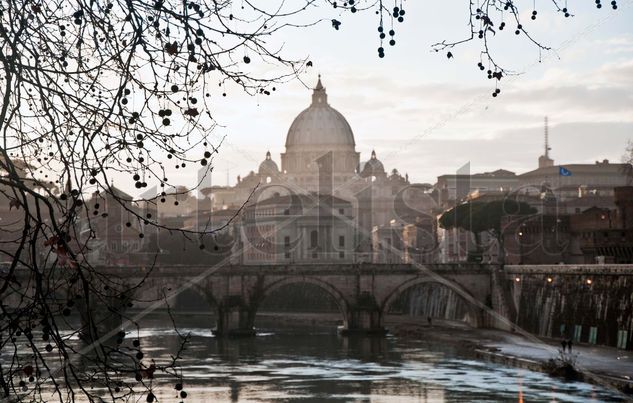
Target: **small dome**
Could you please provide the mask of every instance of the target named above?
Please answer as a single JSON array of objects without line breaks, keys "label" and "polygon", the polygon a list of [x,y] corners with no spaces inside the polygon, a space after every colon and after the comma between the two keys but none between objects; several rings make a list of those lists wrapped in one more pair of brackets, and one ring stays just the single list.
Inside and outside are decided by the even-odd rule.
[{"label": "small dome", "polygon": [[369,161],[364,162],[360,164],[358,171],[359,175],[364,178],[372,176],[385,176],[385,172],[384,167],[381,161],[377,159],[375,151],[372,151],[371,158]]},{"label": "small dome", "polygon": [[289,129],[286,141],[286,147],[309,145],[339,145],[354,147],[355,143],[353,133],[349,124],[343,115],[328,104],[326,91],[322,84],[319,76],[318,82],[313,91],[312,100],[312,104],[295,118]]},{"label": "small dome", "polygon": [[267,176],[274,175],[279,173],[278,165],[271,159],[271,154],[269,151],[266,153],[266,157],[264,161],[260,164],[259,169],[258,171],[259,175]]}]

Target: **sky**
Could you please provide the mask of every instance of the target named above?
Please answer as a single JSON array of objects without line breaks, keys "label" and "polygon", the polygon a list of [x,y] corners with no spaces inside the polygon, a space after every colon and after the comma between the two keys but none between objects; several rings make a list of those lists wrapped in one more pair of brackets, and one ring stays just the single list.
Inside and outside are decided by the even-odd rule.
[{"label": "sky", "polygon": [[[394,168],[409,175],[411,181],[434,183],[438,175],[454,173],[468,162],[472,172],[485,172],[502,168],[519,173],[537,169],[537,159],[543,152],[543,117],[549,116],[551,156],[557,164],[590,163],[605,159],[620,163],[628,139],[633,139],[633,13],[633,0],[618,2],[618,10],[613,12],[608,1],[600,11],[590,2],[569,2],[572,18],[553,12],[551,1],[537,0],[536,4],[539,11],[536,21],[529,20],[532,2],[522,1],[524,24],[535,39],[554,50],[542,53],[522,35],[514,36],[514,27],[498,33],[491,48],[500,64],[521,74],[501,79],[501,94],[494,99],[491,94],[496,86],[478,68],[480,40],[452,49],[453,59],[431,51],[432,44],[444,40],[456,40],[468,35],[468,2],[404,2],[405,22],[396,25],[396,47],[387,46],[385,59],[378,58],[378,18],[371,12],[350,14],[323,7],[309,10],[305,18],[327,20],[313,27],[287,31],[271,41],[284,46],[285,55],[291,58],[307,57],[315,64],[297,80],[278,86],[272,96],[248,96],[236,88],[226,87],[227,97],[218,99],[213,116],[223,126],[212,133],[216,140],[225,137],[219,153],[213,163],[212,184],[220,185],[235,184],[237,176],[256,170],[268,150],[279,165],[288,129],[296,115],[310,104],[312,88],[320,72],[331,105],[345,116],[352,128],[361,160],[368,159],[373,148],[388,171]],[[188,186],[193,181],[182,172],[175,172],[169,177]],[[332,17],[342,21],[339,31],[334,30],[329,21]]]}]

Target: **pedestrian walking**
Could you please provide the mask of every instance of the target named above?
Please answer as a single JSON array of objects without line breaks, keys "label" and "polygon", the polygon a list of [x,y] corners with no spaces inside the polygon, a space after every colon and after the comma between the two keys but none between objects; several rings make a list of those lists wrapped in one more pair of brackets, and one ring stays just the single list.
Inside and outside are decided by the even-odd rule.
[{"label": "pedestrian walking", "polygon": [[566,350],[567,346],[567,342],[566,340],[562,340],[561,343],[563,354]]},{"label": "pedestrian walking", "polygon": [[569,339],[567,342],[568,350],[570,354],[572,351],[572,339]]}]

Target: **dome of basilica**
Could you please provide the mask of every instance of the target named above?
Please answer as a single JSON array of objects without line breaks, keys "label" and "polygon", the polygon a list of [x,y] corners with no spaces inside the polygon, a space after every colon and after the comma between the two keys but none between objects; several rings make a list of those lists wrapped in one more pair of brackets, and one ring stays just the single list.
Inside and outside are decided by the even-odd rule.
[{"label": "dome of basilica", "polygon": [[266,154],[266,159],[260,164],[258,172],[259,175],[272,175],[277,174],[279,173],[279,169],[277,164],[271,159],[271,154],[269,150]]},{"label": "dome of basilica", "polygon": [[358,170],[359,176],[366,178],[372,176],[381,177],[386,175],[384,167],[381,161],[377,159],[375,151],[372,150],[371,159],[367,161],[360,164]]},{"label": "dome of basilica", "polygon": [[289,129],[285,145],[287,149],[296,146],[348,146],[354,148],[355,144],[353,133],[349,124],[342,114],[330,106],[327,102],[327,95],[319,77],[317,85],[313,91],[312,100],[312,104],[295,118]]}]

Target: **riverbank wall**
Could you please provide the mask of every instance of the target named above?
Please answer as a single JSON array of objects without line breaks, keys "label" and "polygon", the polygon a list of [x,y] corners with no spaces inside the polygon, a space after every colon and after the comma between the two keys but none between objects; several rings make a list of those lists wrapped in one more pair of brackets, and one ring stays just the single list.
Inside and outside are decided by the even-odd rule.
[{"label": "riverbank wall", "polygon": [[501,290],[509,290],[512,309],[505,308],[506,312],[498,313],[516,312],[512,322],[525,331],[541,337],[570,339],[577,343],[584,343],[609,346],[625,350],[633,350],[633,265],[506,265],[497,285]]}]

